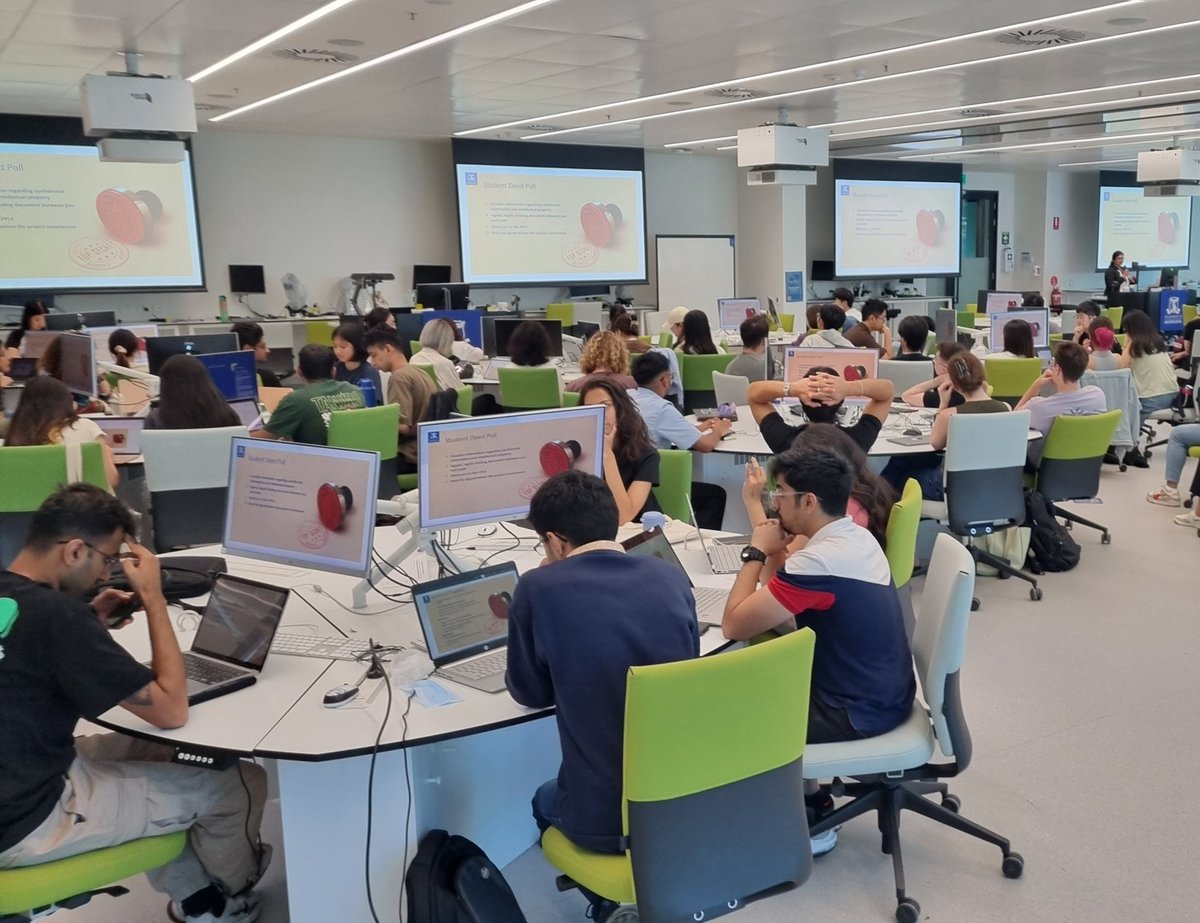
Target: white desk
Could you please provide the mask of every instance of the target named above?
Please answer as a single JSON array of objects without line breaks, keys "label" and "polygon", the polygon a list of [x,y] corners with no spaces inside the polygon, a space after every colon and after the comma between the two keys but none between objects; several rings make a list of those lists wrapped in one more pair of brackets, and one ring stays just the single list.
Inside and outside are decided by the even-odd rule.
[{"label": "white desk", "polygon": [[214,320],[184,320],[159,324],[159,335],[178,335],[224,333],[229,332],[233,323],[237,321],[250,321],[261,324],[267,344],[272,347],[291,348],[297,352],[308,342],[307,324],[311,322],[324,323],[332,329],[340,323],[340,315],[323,315],[288,317],[239,317],[226,322]]}]

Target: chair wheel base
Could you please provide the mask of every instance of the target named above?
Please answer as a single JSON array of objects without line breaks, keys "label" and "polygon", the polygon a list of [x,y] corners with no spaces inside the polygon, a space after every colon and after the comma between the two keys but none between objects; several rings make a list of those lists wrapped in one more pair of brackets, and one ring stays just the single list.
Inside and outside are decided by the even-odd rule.
[{"label": "chair wheel base", "polygon": [[1108,532],[1104,532],[1101,536],[1101,544],[1106,545],[1111,544],[1111,536]]},{"label": "chair wheel base", "polygon": [[898,923],[918,923],[921,911],[918,902],[912,899],[907,897],[898,902],[895,913],[895,917]]},{"label": "chair wheel base", "polygon": [[1019,853],[1011,852],[1004,856],[1002,863],[1002,871],[1005,877],[1011,879],[1017,879],[1022,876],[1024,867],[1023,858]]},{"label": "chair wheel base", "polygon": [[1043,593],[1040,588],[1035,586],[1030,589],[1030,597],[1032,601],[1040,601],[1043,597]]}]

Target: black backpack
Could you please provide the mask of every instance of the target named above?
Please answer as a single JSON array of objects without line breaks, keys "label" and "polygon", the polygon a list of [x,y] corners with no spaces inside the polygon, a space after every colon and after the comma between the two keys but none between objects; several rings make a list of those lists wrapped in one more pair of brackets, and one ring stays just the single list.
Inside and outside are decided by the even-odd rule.
[{"label": "black backpack", "polygon": [[511,890],[500,871],[477,845],[464,837],[448,834],[445,830],[433,829],[422,838],[415,856],[406,873],[407,923],[528,923]]},{"label": "black backpack", "polygon": [[1035,573],[1069,571],[1080,562],[1081,549],[1067,529],[1061,525],[1052,513],[1047,502],[1039,492],[1031,489],[1026,491],[1027,524],[1031,529],[1030,541],[1027,558],[1027,567]]}]

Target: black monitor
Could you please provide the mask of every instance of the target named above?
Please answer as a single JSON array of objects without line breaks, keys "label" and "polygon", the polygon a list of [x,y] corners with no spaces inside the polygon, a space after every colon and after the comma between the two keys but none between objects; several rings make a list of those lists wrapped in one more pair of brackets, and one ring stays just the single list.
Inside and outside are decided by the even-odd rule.
[{"label": "black monitor", "polygon": [[149,374],[158,375],[163,364],[171,356],[181,354],[208,354],[239,351],[238,337],[232,333],[152,337],[145,340]]},{"label": "black monitor", "polygon": [[812,260],[811,282],[831,282],[836,280],[834,269],[834,262],[830,260]]},{"label": "black monitor", "polygon": [[464,310],[468,308],[469,283],[447,283],[445,284],[422,284],[416,286],[416,303],[427,309],[442,310]]},{"label": "black monitor", "polygon": [[1164,288],[1175,288],[1177,284],[1178,274],[1178,270],[1174,268],[1162,268],[1160,276],[1159,287]]},{"label": "black monitor", "polygon": [[576,334],[585,341],[594,335],[600,332],[601,324],[582,321],[577,321],[575,325]]},{"label": "black monitor", "polygon": [[413,278],[412,287],[415,289],[422,285],[431,284],[441,285],[450,283],[452,278],[450,265],[431,265],[419,264],[413,266]]},{"label": "black monitor", "polygon": [[406,356],[411,359],[411,342],[419,340],[423,324],[423,318],[420,313],[394,313],[396,324],[396,329]]},{"label": "black monitor", "polygon": [[610,287],[605,285],[577,285],[568,287],[568,297],[573,298],[583,298],[599,296],[609,297],[611,293]]},{"label": "black monitor", "polygon": [[97,312],[73,313],[53,313],[46,315],[46,330],[65,331],[77,330],[86,327],[116,326],[115,312],[111,311],[99,311]]},{"label": "black monitor", "polygon": [[230,291],[235,294],[262,294],[266,293],[264,270],[263,265],[237,265],[232,264],[228,265]]},{"label": "black monitor", "polygon": [[518,317],[484,317],[484,350],[487,355],[495,357],[509,356],[509,339],[518,325],[528,322],[535,323],[545,328],[550,340],[550,356],[555,357],[562,356],[562,324],[560,320],[538,319],[525,319]]}]

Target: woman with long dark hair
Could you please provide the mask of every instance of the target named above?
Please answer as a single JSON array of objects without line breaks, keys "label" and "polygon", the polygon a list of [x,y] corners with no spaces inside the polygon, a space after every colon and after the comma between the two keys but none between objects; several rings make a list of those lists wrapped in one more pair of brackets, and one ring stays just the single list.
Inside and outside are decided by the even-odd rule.
[{"label": "woman with long dark hair", "polygon": [[635,403],[618,383],[608,377],[590,381],[581,394],[581,405],[603,405],[605,410],[604,477],[616,501],[621,525],[640,518],[645,511],[660,509],[651,491],[659,482],[660,457]]},{"label": "woman with long dark hair", "polygon": [[36,299],[25,303],[20,325],[17,329],[10,332],[6,340],[5,347],[17,356],[21,356],[22,341],[25,333],[29,331],[40,331],[46,329],[46,317],[50,311],[42,301]]},{"label": "woman with long dark hair", "polygon": [[684,317],[682,323],[682,330],[674,347],[677,352],[692,355],[716,355],[724,352],[713,341],[708,317],[705,312],[698,310],[690,310]]},{"label": "woman with long dark hair", "polygon": [[158,405],[146,418],[145,429],[199,429],[241,425],[241,420],[216,388],[205,366],[193,356],[181,354],[169,357],[160,370],[160,388]]},{"label": "woman with long dark hair", "polygon": [[1152,412],[1170,407],[1179,391],[1179,384],[1167,345],[1147,313],[1135,310],[1125,312],[1123,324],[1127,337],[1126,347],[1118,360],[1119,368],[1130,368],[1137,388],[1141,412],[1140,423],[1144,423]]},{"label": "woman with long dark hair", "polygon": [[23,389],[21,399],[11,420],[5,440],[5,446],[70,445],[97,442],[101,443],[107,482],[112,489],[120,481],[111,450],[104,433],[94,421],[78,415],[74,397],[69,389],[58,379],[44,375],[29,380]]},{"label": "woman with long dark hair", "polygon": [[1003,326],[1003,350],[992,355],[991,358],[1036,358],[1032,326],[1027,321],[1020,319],[1011,319]]}]

